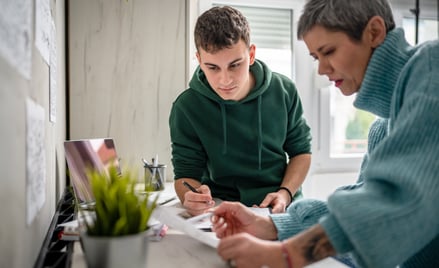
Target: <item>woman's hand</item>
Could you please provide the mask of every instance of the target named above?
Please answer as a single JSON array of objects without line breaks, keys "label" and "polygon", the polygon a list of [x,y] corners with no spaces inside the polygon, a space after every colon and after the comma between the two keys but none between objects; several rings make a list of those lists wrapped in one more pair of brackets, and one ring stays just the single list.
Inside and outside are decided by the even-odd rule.
[{"label": "woman's hand", "polygon": [[268,267],[287,267],[282,251],[280,242],[268,241],[259,239],[247,233],[241,233],[221,239],[217,249],[219,256],[226,261],[239,268]]},{"label": "woman's hand", "polygon": [[222,238],[244,232],[263,239],[272,240],[277,239],[277,231],[270,217],[256,214],[247,207],[238,202],[227,202],[223,202],[213,211],[214,215],[212,218],[212,229],[216,234],[218,238]]}]

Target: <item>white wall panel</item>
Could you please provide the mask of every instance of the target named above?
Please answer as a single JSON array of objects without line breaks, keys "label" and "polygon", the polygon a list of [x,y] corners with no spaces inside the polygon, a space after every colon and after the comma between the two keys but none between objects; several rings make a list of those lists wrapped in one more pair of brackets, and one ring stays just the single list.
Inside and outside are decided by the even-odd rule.
[{"label": "white wall panel", "polygon": [[69,2],[70,14],[69,20],[70,116],[70,139],[105,137],[111,137],[115,139],[117,151],[125,166],[139,168],[140,175],[144,174],[140,159],[144,157],[148,159],[158,154],[161,163],[166,164],[168,181],[173,177],[170,159],[171,154],[168,121],[171,104],[179,93],[186,88],[185,78],[186,54],[186,6],[185,1],[177,0],[77,0]]}]

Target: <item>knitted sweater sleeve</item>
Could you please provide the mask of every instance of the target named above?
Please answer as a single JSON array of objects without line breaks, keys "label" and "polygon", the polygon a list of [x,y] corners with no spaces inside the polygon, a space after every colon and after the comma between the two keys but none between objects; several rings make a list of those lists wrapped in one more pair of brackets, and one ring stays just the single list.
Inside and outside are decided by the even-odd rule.
[{"label": "knitted sweater sleeve", "polygon": [[395,93],[390,122],[391,127],[388,136],[380,142],[369,156],[367,165],[364,170],[364,185],[352,191],[338,191],[328,198],[329,213],[319,221],[338,253],[353,251],[359,265],[366,267],[394,267],[419,252],[439,234],[439,215],[437,207],[439,203],[439,132],[439,80],[435,77],[439,72],[439,57],[437,53],[426,57],[425,63],[409,70],[412,74],[403,81],[405,90]]},{"label": "knitted sweater sleeve", "polygon": [[381,118],[377,118],[372,124],[369,130],[368,137],[368,145],[367,152],[364,156],[361,166],[358,181],[356,182],[362,182],[364,179],[363,171],[365,170],[368,162],[368,155],[373,152],[374,149],[379,143],[387,134],[388,121],[389,120]]},{"label": "knitted sweater sleeve", "polygon": [[287,213],[281,214],[271,214],[270,216],[275,225],[278,232],[278,239],[283,240],[288,238],[310,227],[318,222],[319,218],[328,213],[328,210],[325,202],[319,200],[311,199],[302,199],[292,203],[288,208]]}]

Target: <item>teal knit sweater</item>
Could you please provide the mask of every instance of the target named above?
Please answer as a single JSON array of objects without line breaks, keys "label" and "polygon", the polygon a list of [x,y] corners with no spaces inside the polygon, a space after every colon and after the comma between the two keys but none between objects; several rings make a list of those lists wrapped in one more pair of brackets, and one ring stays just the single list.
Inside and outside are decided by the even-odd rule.
[{"label": "teal knit sweater", "polygon": [[388,33],[385,42],[374,51],[358,94],[354,103],[355,107],[371,112],[384,119],[374,125],[374,134],[369,141],[369,151],[360,173],[362,182],[352,187],[344,187],[329,197],[327,203],[315,200],[300,200],[290,207],[287,214],[271,215],[278,230],[279,239],[285,239],[318,222],[323,226],[331,242],[339,254],[351,253],[359,266],[376,268],[385,267],[439,267],[439,41],[427,42],[413,48],[405,41],[402,29],[396,29]]},{"label": "teal knit sweater", "polygon": [[[183,91],[173,104],[169,121],[172,145],[172,160],[175,178],[193,178],[209,186],[213,197],[231,201],[239,201],[249,206],[260,203],[268,193],[276,191],[283,179],[288,159],[300,154],[311,153],[311,140],[310,129],[303,116],[303,110],[299,96],[294,84],[289,78],[271,71],[262,61],[256,60],[250,69],[255,78],[255,86],[245,98],[239,101],[224,100],[213,91],[201,69],[196,70],[187,90]],[[298,190],[297,195],[302,194]]]}]

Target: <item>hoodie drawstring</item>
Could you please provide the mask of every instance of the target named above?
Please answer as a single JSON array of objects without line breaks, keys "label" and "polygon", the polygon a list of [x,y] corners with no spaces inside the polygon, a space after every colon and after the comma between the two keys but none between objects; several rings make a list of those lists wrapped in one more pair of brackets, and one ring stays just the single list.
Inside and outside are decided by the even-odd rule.
[{"label": "hoodie drawstring", "polygon": [[258,156],[259,166],[259,170],[261,170],[262,152],[262,111],[261,113],[262,105],[262,99],[260,94],[258,97]]},{"label": "hoodie drawstring", "polygon": [[224,103],[220,103],[221,112],[222,116],[222,120],[223,134],[223,152],[221,153],[226,154],[227,152],[227,125],[226,114],[225,107]]}]

